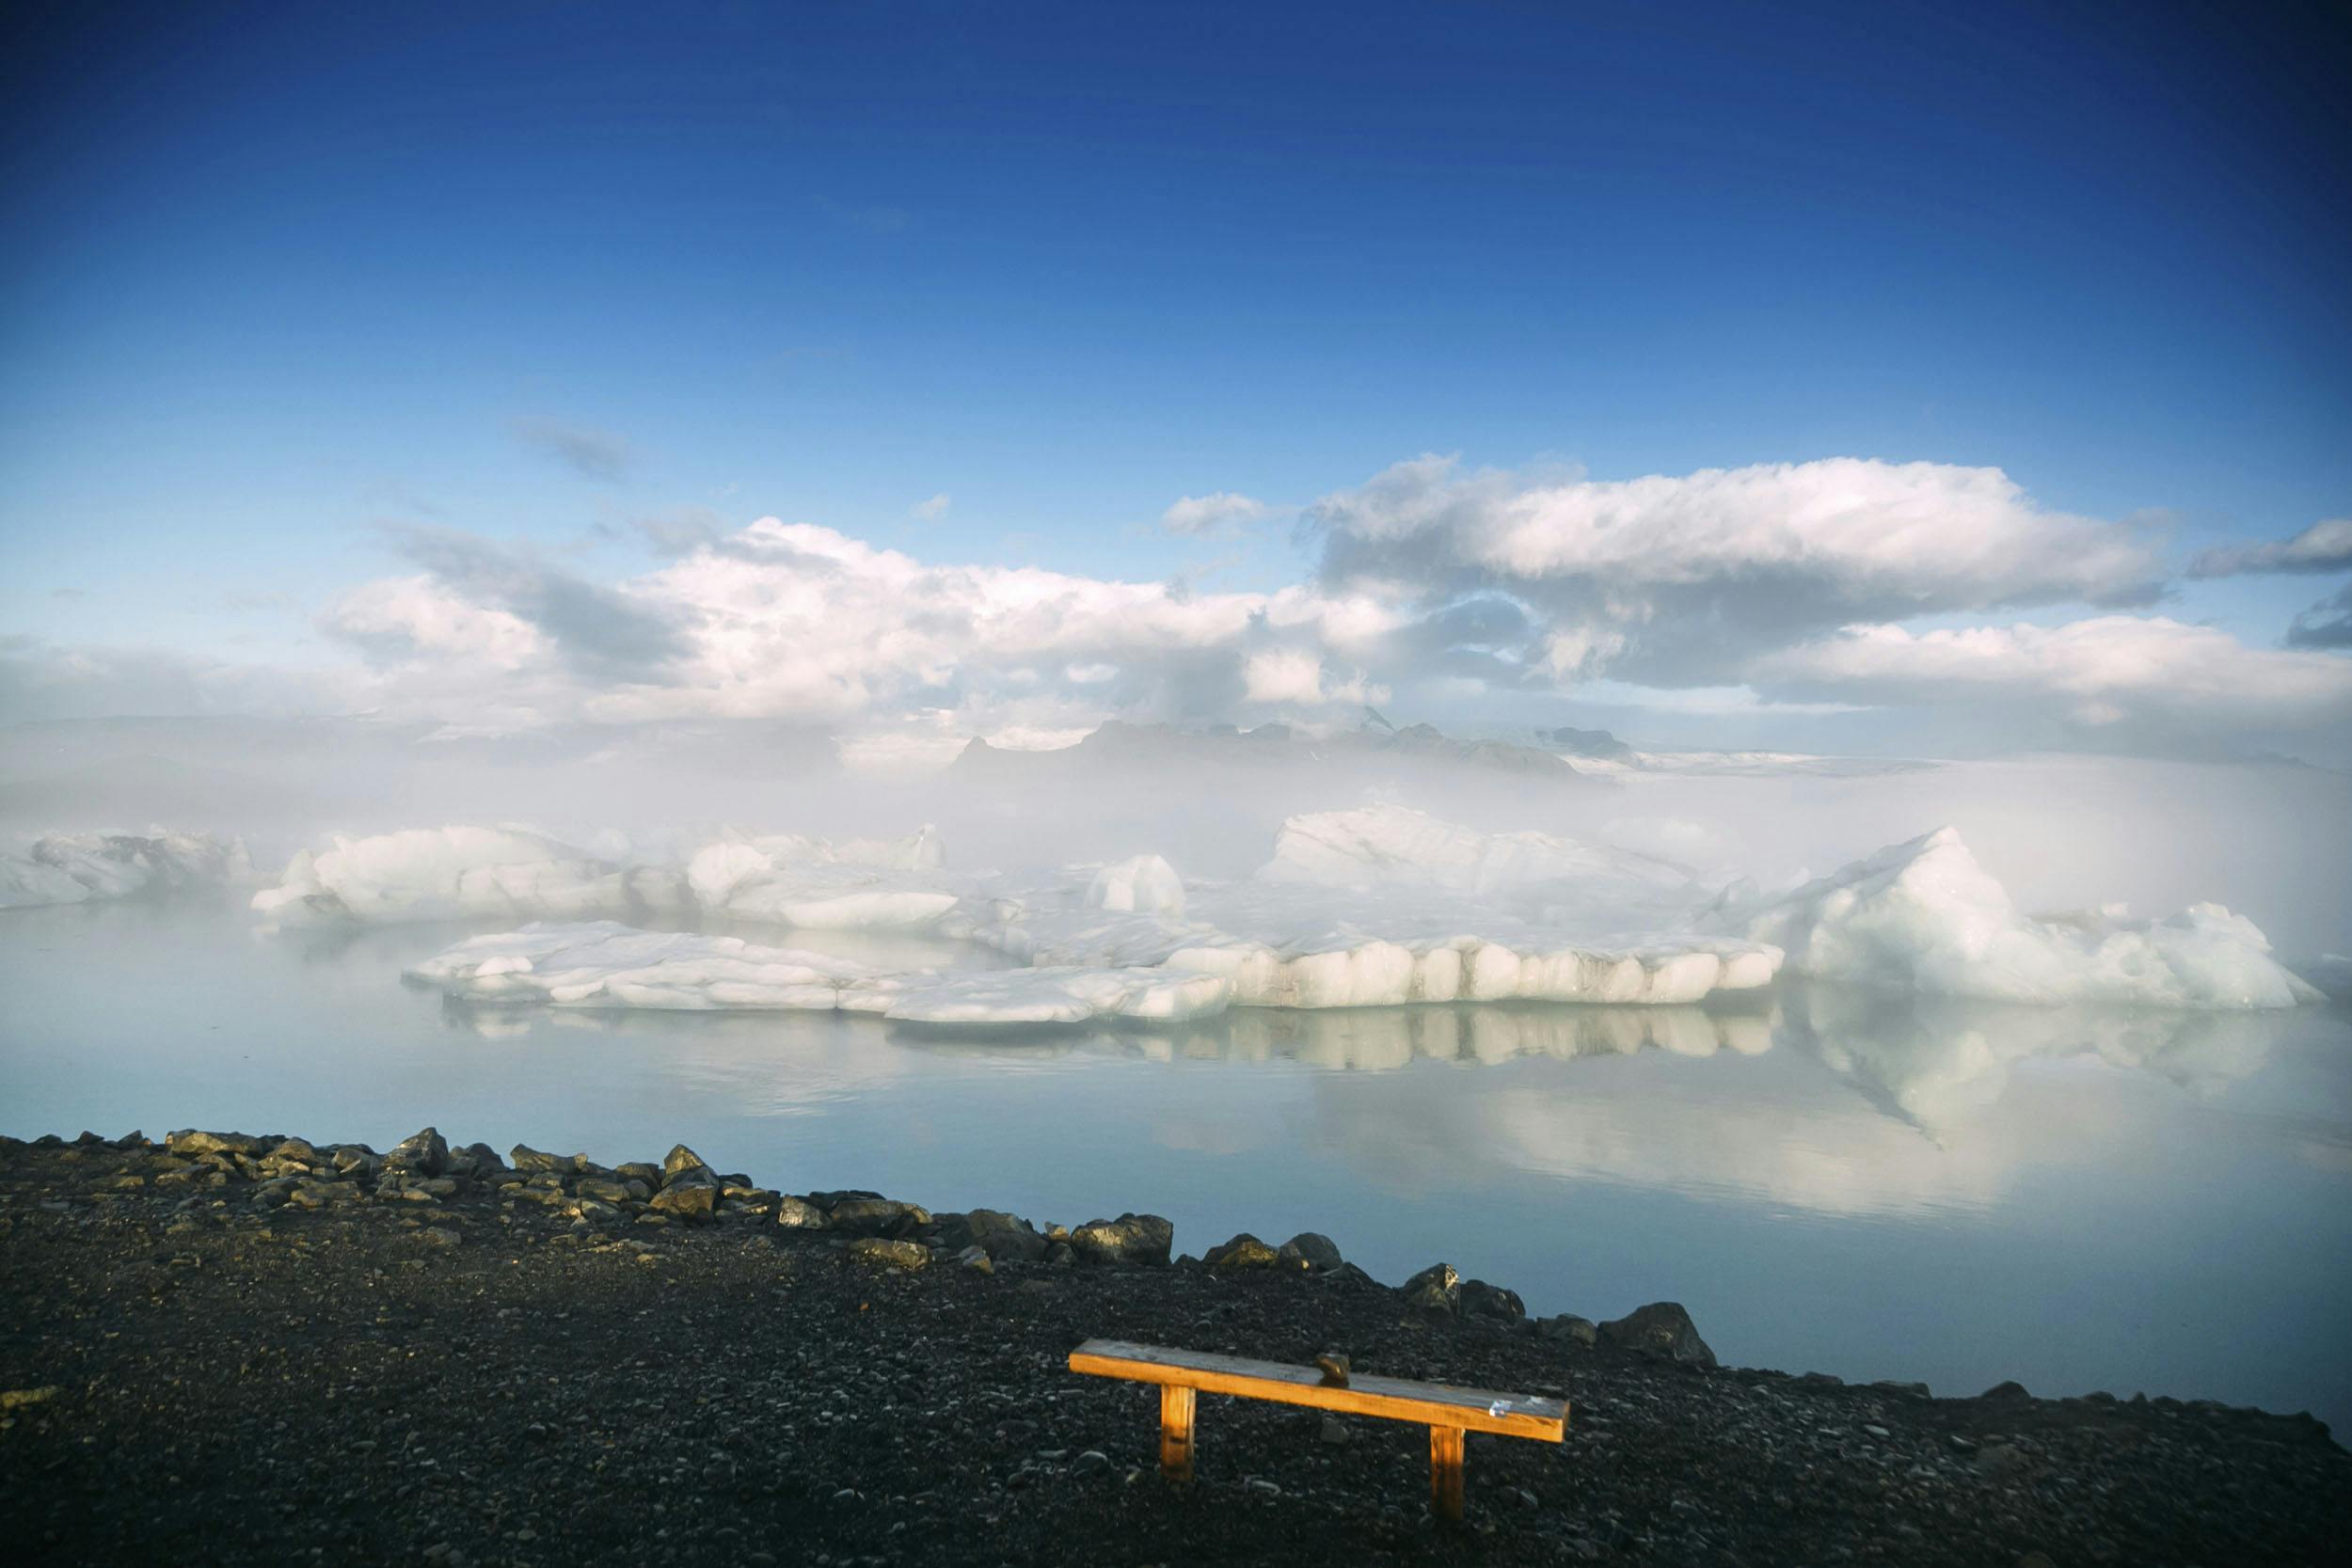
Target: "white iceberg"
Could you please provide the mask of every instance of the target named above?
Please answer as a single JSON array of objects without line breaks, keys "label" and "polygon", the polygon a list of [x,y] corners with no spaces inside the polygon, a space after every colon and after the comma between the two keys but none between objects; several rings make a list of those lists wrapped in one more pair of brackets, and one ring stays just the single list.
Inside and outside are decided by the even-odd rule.
[{"label": "white iceberg", "polygon": [[53,834],[38,838],[21,849],[0,852],[0,908],[23,908],[112,900],[228,882],[250,877],[250,864],[243,842],[205,833],[179,833],[156,827],[145,835],[100,833]]},{"label": "white iceberg", "polygon": [[640,930],[610,921],[571,924],[532,924],[516,931],[468,938],[405,972],[409,978],[462,1000],[483,1003],[537,1002],[564,1007],[681,1010],[847,1011],[873,1014],[898,1022],[975,1028],[1087,1022],[1100,1019],[1174,1022],[1214,1015],[1230,1003],[1231,989],[1213,977],[1163,972],[1074,968],[891,972],[829,954],[758,945],[738,937]]},{"label": "white iceberg", "polygon": [[943,850],[935,830],[928,826],[903,839],[835,842],[795,834],[730,839],[704,847],[690,862],[685,876],[696,905],[708,914],[817,929],[920,929],[934,924],[959,902],[961,885],[945,873]]},{"label": "white iceberg", "polygon": [[1186,895],[1182,877],[1159,855],[1138,855],[1103,868],[1089,881],[1085,897],[1088,907],[1118,912],[1142,912],[1180,919],[1184,912]]},{"label": "white iceberg", "polygon": [[[1164,968],[1218,975],[1232,982],[1236,1006],[1314,1008],[1500,1000],[1668,1005],[1769,985],[1781,958],[1769,944],[1692,931],[1692,917],[1712,893],[1668,862],[1537,832],[1486,834],[1398,806],[1293,816],[1282,826],[1272,861],[1242,882],[1197,884],[1179,906],[1117,890],[1144,875],[1132,861],[1095,875],[1080,895],[1073,883],[966,903],[940,928],[1032,964]],[[1166,881],[1184,886],[1170,866]]]},{"label": "white iceberg", "polygon": [[1850,984],[2048,1005],[2085,1002],[2166,1007],[2275,1008],[2318,1000],[2320,993],[2276,962],[2259,927],[2217,904],[2201,903],[2163,921],[2132,921],[2116,908],[2038,919],[2019,911],[2001,884],[1981,868],[1953,828],[1886,848],[1772,901],[1722,907],[1718,923],[1784,950],[1792,972]]},{"label": "white iceberg", "polygon": [[686,908],[686,879],[676,871],[648,866],[628,866],[526,829],[452,826],[355,838],[337,837],[327,849],[296,853],[277,886],[255,894],[250,906],[278,922],[353,920],[379,923],[480,917],[581,916],[670,911]]}]

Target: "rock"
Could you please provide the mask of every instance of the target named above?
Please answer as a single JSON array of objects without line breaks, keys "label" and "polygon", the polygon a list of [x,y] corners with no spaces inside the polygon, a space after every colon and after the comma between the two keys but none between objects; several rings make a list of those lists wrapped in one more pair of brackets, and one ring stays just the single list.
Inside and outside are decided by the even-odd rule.
[{"label": "rock", "polygon": [[1319,1272],[1338,1269],[1343,1260],[1336,1245],[1329,1238],[1319,1233],[1302,1232],[1293,1237],[1279,1249],[1279,1256],[1284,1262],[1296,1263]]},{"label": "rock", "polygon": [[1352,1365],[1351,1358],[1343,1354],[1327,1351],[1318,1354],[1313,1363],[1321,1375],[1324,1386],[1344,1387],[1349,1386]]},{"label": "rock", "polygon": [[2023,1450],[2010,1444],[1988,1444],[1976,1454],[1973,1465],[1979,1474],[1992,1478],[2005,1477],[2024,1468],[2028,1460]]},{"label": "rock", "polygon": [[868,1237],[849,1243],[849,1255],[855,1261],[910,1271],[922,1269],[930,1262],[930,1251],[916,1242],[902,1240],[889,1240]]},{"label": "rock", "polygon": [[1589,1347],[1596,1344],[1597,1337],[1596,1325],[1590,1321],[1569,1313],[1538,1319],[1535,1326],[1538,1336],[1546,1338],[1565,1340]]},{"label": "rock", "polygon": [[1227,1273],[1272,1267],[1279,1261],[1277,1250],[1249,1233],[1240,1233],[1221,1246],[1211,1248],[1204,1257],[1204,1262],[1212,1269]]},{"label": "rock", "polygon": [[53,1400],[60,1391],[59,1386],[46,1386],[38,1387],[0,1390],[0,1412],[8,1412]]},{"label": "rock", "polygon": [[1173,1235],[1173,1223],[1160,1216],[1129,1212],[1113,1221],[1093,1220],[1071,1232],[1068,1243],[1079,1257],[1095,1263],[1136,1263],[1163,1266],[1168,1262]]},{"label": "rock", "polygon": [[242,1154],[257,1157],[263,1152],[263,1145],[261,1139],[235,1132],[223,1133],[190,1130],[170,1132],[166,1139],[166,1148],[185,1158],[205,1154]]},{"label": "rock", "polygon": [[454,1228],[428,1225],[415,1232],[416,1239],[426,1245],[442,1249],[453,1248],[462,1244],[463,1235]]},{"label": "rock", "polygon": [[308,1165],[321,1163],[322,1157],[319,1150],[305,1139],[291,1137],[280,1141],[266,1151],[265,1159],[289,1162]]},{"label": "rock", "polygon": [[575,1175],[580,1171],[585,1163],[584,1155],[575,1154],[566,1156],[553,1154],[518,1144],[510,1150],[511,1166],[517,1171],[531,1173],[551,1173],[559,1175]]},{"label": "rock", "polygon": [[1474,1279],[1461,1284],[1457,1296],[1458,1308],[1464,1316],[1510,1323],[1518,1322],[1526,1316],[1523,1303],[1515,1291]]},{"label": "rock", "polygon": [[779,1196],[776,1206],[776,1218],[779,1225],[787,1228],[817,1230],[828,1228],[829,1221],[824,1212],[803,1199],[787,1196]]},{"label": "rock", "polygon": [[690,1175],[674,1180],[652,1197],[650,1207],[656,1211],[688,1219],[707,1219],[714,1216],[719,1188],[706,1176]]},{"label": "rock", "polygon": [[919,1206],[881,1198],[850,1198],[834,1207],[829,1213],[831,1227],[856,1236],[903,1238],[931,1222],[930,1212]]},{"label": "rock", "polygon": [[674,1146],[662,1162],[662,1175],[665,1181],[672,1180],[688,1172],[699,1170],[707,1173],[710,1168],[701,1157],[685,1145],[678,1144]]},{"label": "rock", "polygon": [[428,1126],[394,1147],[384,1158],[383,1168],[431,1177],[440,1176],[447,1164],[449,1153],[447,1143],[435,1128]]},{"label": "rock", "polygon": [[1717,1364],[1715,1356],[1699,1335],[1685,1309],[1677,1303],[1654,1303],[1641,1307],[1625,1318],[1598,1324],[1598,1336],[1614,1346],[1688,1365],[1712,1370]]},{"label": "rock", "polygon": [[663,1179],[663,1172],[660,1165],[644,1162],[629,1162],[617,1166],[612,1174],[617,1179],[624,1180],[636,1180],[644,1182],[649,1189],[658,1188]]},{"label": "rock", "polygon": [[993,1274],[993,1264],[987,1250],[976,1243],[962,1248],[956,1256],[956,1262],[963,1268],[984,1274]]},{"label": "rock", "polygon": [[445,1163],[445,1174],[485,1179],[507,1171],[505,1161],[487,1145],[476,1141],[460,1148],[452,1148]]},{"label": "rock", "polygon": [[1111,1463],[1106,1454],[1100,1450],[1089,1449],[1080,1452],[1071,1464],[1071,1473],[1075,1477],[1105,1472],[1110,1468]]},{"label": "rock", "polygon": [[1010,1213],[982,1209],[971,1211],[964,1218],[970,1242],[984,1248],[992,1259],[1033,1262],[1042,1259],[1050,1243],[1025,1220]]},{"label": "rock", "polygon": [[1334,1446],[1343,1446],[1350,1441],[1350,1433],[1345,1425],[1333,1417],[1326,1416],[1321,1422],[1320,1441]]},{"label": "rock", "polygon": [[1930,1386],[1922,1382],[1904,1382],[1889,1380],[1880,1380],[1869,1385],[1873,1389],[1901,1397],[1919,1400],[1931,1400],[1932,1396]]},{"label": "rock", "polygon": [[581,1177],[575,1184],[575,1191],[579,1196],[609,1204],[616,1204],[631,1201],[646,1201],[651,1194],[643,1182],[628,1182],[607,1178]]},{"label": "rock", "polygon": [[1401,1289],[1407,1308],[1421,1313],[1435,1315],[1451,1315],[1458,1309],[1459,1276],[1450,1264],[1439,1262],[1412,1275]]},{"label": "rock", "polygon": [[1046,1266],[1057,1269],[1074,1267],[1078,1256],[1067,1243],[1055,1243],[1050,1244],[1043,1261]]}]

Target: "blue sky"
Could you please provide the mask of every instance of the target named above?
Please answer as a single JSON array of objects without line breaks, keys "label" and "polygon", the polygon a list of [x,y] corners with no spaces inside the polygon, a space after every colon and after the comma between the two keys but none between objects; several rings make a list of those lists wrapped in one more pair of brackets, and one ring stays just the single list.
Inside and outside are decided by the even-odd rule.
[{"label": "blue sky", "polygon": [[[1420,455],[1604,481],[1845,456],[2001,468],[2042,509],[2149,528],[2169,562],[2230,540],[2276,540],[2352,510],[2352,178],[2341,99],[2346,24],[2317,8],[2224,22],[2204,10],[1975,8],[867,6],[19,7],[0,182],[10,243],[0,255],[0,630],[55,645],[129,645],[296,664],[340,657],[317,617],[353,585],[411,569],[384,540],[388,521],[480,533],[606,583],[652,569],[640,520],[812,522],[925,559],[1269,592],[1314,572],[1317,546],[1289,526],[1297,508]],[[2266,649],[2337,578],[2303,575],[2172,581],[2162,612]],[[1260,524],[1203,540],[1156,525],[1177,498],[1232,491],[1266,503]]]}]

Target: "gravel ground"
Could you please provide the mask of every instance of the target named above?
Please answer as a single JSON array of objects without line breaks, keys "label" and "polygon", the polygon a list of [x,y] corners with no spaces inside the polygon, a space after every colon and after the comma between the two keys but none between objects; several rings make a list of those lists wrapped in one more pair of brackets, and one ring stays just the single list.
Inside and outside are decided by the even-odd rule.
[{"label": "gravel ground", "polygon": [[[1408,1291],[1246,1246],[1224,1267],[1114,1260],[1167,1246],[1145,1220],[1069,1235],[826,1193],[800,1204],[675,1154],[667,1165],[509,1170],[501,1156],[416,1139],[390,1153],[206,1135],[0,1146],[0,1536],[15,1561],[925,1564],[1289,1562],[2301,1563],[2333,1560],[2352,1535],[2352,1461],[2314,1420],[2169,1401],[2035,1400],[2011,1385],[1970,1400],[1715,1366],[1677,1309],[1613,1325],[1518,1318],[1509,1292],[1426,1278]],[[1099,1335],[1300,1362],[1337,1349],[1359,1370],[1569,1398],[1565,1446],[1472,1434],[1464,1526],[1429,1520],[1424,1428],[1204,1396],[1195,1483],[1179,1490],[1156,1475],[1156,1392],[1067,1372],[1068,1351]],[[986,1272],[957,1254],[975,1240],[993,1255]]]}]

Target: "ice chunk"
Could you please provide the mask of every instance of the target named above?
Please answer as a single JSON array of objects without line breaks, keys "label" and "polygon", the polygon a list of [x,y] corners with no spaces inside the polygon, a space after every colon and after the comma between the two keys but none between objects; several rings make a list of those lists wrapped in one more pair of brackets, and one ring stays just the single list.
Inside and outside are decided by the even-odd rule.
[{"label": "ice chunk", "polygon": [[1229,1005],[1232,988],[1215,976],[1160,971],[1058,967],[1046,969],[894,972],[825,954],[759,945],[737,937],[641,930],[612,922],[531,925],[513,932],[469,938],[407,971],[409,978],[475,1003],[538,1002],[565,1007],[692,1010],[841,1010],[879,1014],[895,1021],[971,1028],[1086,1022],[1097,1019],[1174,1022],[1214,1015]]},{"label": "ice chunk", "polygon": [[0,908],[30,907],[117,899],[243,879],[252,871],[243,842],[204,833],[187,834],[154,827],[145,835],[96,833],[55,834],[40,837],[18,850],[0,852]]},{"label": "ice chunk", "polygon": [[704,847],[692,856],[685,875],[695,900],[706,912],[803,927],[840,929],[916,929],[933,925],[958,903],[963,884],[944,872],[944,853],[935,830],[929,826],[903,839],[834,842],[795,834],[725,840]]},{"label": "ice chunk", "polygon": [[1273,858],[1258,874],[1258,880],[1364,891],[1391,888],[1437,888],[1477,895],[1543,881],[1573,880],[1582,885],[1627,884],[1644,889],[1687,889],[1692,880],[1687,869],[1655,857],[1537,832],[1484,832],[1400,806],[1381,805],[1355,810],[1297,816],[1286,820],[1278,835]]},{"label": "ice chunk", "polygon": [[2170,1007],[2284,1008],[2319,996],[2270,957],[2268,941],[2252,923],[2216,904],[2199,904],[2164,921],[2131,921],[2114,908],[2035,920],[2017,911],[2005,889],[1978,863],[1954,829],[1946,829],[1887,848],[1760,906],[1725,905],[1719,919],[1755,941],[1784,948],[1792,971],[1846,983],[2043,1004],[2094,1002]]},{"label": "ice chunk", "polygon": [[329,849],[296,853],[278,885],[254,895],[252,908],[280,922],[311,920],[414,921],[482,916],[581,916],[679,910],[687,906],[686,880],[676,872],[657,867],[621,865],[527,829],[452,826],[355,838],[337,837]]},{"label": "ice chunk", "polygon": [[1157,855],[1139,855],[1102,868],[1089,882],[1086,896],[1087,907],[1115,911],[1142,912],[1182,919],[1185,906],[1185,888],[1181,877],[1166,860]]}]

